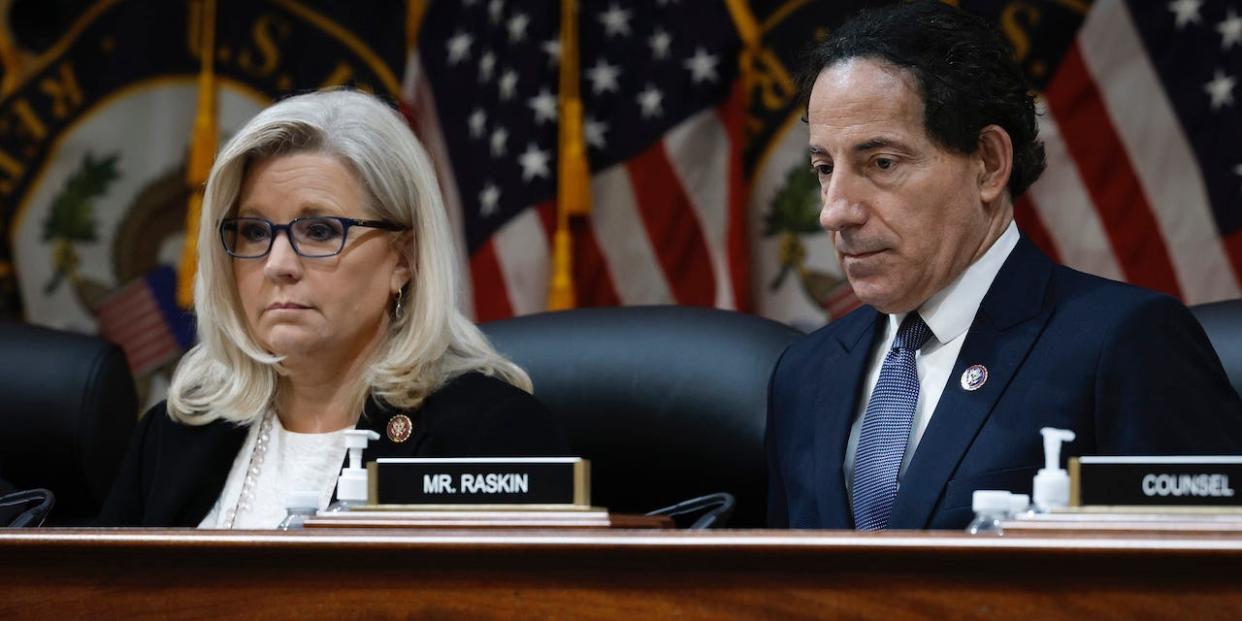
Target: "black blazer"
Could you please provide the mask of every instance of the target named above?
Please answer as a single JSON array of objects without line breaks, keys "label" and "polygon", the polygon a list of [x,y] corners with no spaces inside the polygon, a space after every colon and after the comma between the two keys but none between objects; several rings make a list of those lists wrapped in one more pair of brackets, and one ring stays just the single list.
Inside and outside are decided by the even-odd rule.
[{"label": "black blazer", "polygon": [[[219,497],[233,463],[247,436],[248,427],[220,420],[199,427],[178,423],[169,418],[164,402],[149,410],[137,427],[118,476],[96,523],[101,526],[197,527]],[[383,457],[558,456],[571,454],[563,434],[544,405],[529,394],[501,380],[475,372],[459,376],[428,397],[420,408],[406,413],[415,424],[410,438],[399,444],[390,441],[385,432],[389,419],[398,414],[369,401],[358,427],[377,431],[382,438],[369,444],[364,453],[364,463]]]}]

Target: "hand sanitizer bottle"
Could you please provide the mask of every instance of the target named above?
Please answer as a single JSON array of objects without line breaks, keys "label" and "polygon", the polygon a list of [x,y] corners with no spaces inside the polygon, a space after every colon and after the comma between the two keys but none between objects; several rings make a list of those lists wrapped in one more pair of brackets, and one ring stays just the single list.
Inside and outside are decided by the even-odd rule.
[{"label": "hand sanitizer bottle", "polygon": [[325,511],[330,512],[348,511],[353,508],[364,506],[367,502],[368,496],[368,477],[367,472],[362,463],[362,452],[366,447],[369,440],[379,440],[379,435],[375,431],[359,429],[345,431],[346,441],[346,446],[349,452],[349,465],[341,470],[337,486],[337,500]]},{"label": "hand sanitizer bottle", "polygon": [[1045,467],[1039,470],[1033,481],[1033,497],[1036,510],[1041,513],[1068,506],[1069,502],[1070,479],[1067,471],[1060,467],[1061,442],[1072,442],[1075,438],[1074,431],[1046,427],[1041,429],[1044,441]]}]

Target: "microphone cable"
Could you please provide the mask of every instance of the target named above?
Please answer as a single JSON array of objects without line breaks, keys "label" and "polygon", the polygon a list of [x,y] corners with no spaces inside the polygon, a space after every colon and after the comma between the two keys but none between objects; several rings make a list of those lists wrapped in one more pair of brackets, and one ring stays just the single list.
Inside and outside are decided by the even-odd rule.
[{"label": "microphone cable", "polygon": [[0,509],[34,503],[38,503],[17,516],[6,526],[14,528],[27,527],[38,527],[42,526],[55,503],[55,496],[50,490],[39,488],[11,493],[0,497]]},{"label": "microphone cable", "polygon": [[646,513],[649,516],[662,515],[674,517],[695,513],[706,510],[706,512],[687,528],[694,531],[714,527],[718,522],[721,527],[726,524],[734,509],[736,501],[733,495],[726,492],[720,492],[690,499]]}]

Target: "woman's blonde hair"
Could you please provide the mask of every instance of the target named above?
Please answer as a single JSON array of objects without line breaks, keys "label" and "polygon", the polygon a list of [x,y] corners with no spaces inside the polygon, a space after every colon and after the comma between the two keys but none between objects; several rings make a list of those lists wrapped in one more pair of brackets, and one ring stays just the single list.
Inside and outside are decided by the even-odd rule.
[{"label": "woman's blonde hair", "polygon": [[411,281],[404,289],[401,314],[394,315],[361,380],[372,397],[393,408],[414,409],[430,394],[457,375],[473,371],[493,375],[529,392],[532,386],[526,372],[497,353],[474,324],[458,308],[458,272],[449,224],[429,158],[400,115],[374,96],[347,90],[331,90],[290,97],[262,111],[242,128],[219,152],[206,185],[198,237],[198,266],[194,289],[199,343],[182,358],[174,373],[167,402],[170,417],[187,424],[202,424],[223,418],[243,425],[259,418],[274,402],[281,359],[263,350],[245,324],[229,258],[218,238],[219,221],[234,212],[244,177],[255,161],[296,153],[315,153],[334,156],[354,173],[369,197],[367,208],[375,217],[410,227],[399,248],[410,267]]}]

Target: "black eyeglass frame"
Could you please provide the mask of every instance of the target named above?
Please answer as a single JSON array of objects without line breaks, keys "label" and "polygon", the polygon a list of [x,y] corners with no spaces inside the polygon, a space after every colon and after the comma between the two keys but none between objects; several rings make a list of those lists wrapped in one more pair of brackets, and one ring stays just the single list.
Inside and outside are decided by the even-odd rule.
[{"label": "black eyeglass frame", "polygon": [[[221,244],[230,257],[245,259],[257,259],[265,257],[269,254],[278,235],[284,231],[291,247],[297,255],[306,258],[326,258],[339,255],[344,249],[347,242],[350,228],[355,226],[380,229],[394,232],[408,230],[408,227],[385,220],[366,220],[335,216],[303,216],[294,219],[285,224],[277,224],[263,218],[245,216],[222,219],[218,229]],[[335,252],[328,254],[307,254],[302,252],[292,231],[297,223],[310,220],[331,220],[339,222],[342,226],[340,246]],[[248,255],[238,254],[231,250],[226,240],[226,231],[230,226],[234,227],[243,222],[263,223],[270,229],[267,248],[260,254]]]}]

